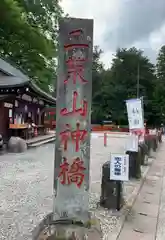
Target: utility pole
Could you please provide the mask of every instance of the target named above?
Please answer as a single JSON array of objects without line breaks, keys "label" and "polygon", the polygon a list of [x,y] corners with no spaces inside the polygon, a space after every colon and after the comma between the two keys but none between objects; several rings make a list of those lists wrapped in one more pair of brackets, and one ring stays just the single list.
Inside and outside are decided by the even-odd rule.
[{"label": "utility pole", "polygon": [[[138,62],[137,71],[137,98],[139,98],[140,82],[139,84],[140,80],[140,67]],[[142,96],[141,98],[140,96],[142,108],[142,113],[143,119],[144,121],[144,97]]]},{"label": "utility pole", "polygon": [[144,96],[140,97],[142,105],[142,110],[143,118],[144,120],[144,97],[142,97]]},{"label": "utility pole", "polygon": [[139,85],[140,71],[139,64],[138,62],[137,73],[137,98],[139,98]]}]

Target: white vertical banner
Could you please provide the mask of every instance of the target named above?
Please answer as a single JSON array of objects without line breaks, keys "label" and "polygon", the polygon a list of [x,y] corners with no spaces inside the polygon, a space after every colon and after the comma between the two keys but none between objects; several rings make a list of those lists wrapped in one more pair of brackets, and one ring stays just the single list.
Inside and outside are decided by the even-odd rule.
[{"label": "white vertical banner", "polygon": [[144,127],[143,112],[141,99],[131,99],[126,101],[127,111],[128,117],[129,127],[130,131],[132,129],[143,129]]},{"label": "white vertical banner", "polygon": [[110,180],[123,181],[128,181],[129,179],[129,155],[125,154],[124,155],[118,154],[111,154],[110,165]]}]

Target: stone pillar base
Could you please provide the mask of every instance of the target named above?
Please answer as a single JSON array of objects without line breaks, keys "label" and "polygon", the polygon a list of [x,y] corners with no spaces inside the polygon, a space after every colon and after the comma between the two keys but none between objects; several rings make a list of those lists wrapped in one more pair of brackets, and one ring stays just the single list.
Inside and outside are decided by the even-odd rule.
[{"label": "stone pillar base", "polygon": [[41,222],[34,230],[32,236],[32,240],[88,240],[86,239],[93,240],[101,240],[102,236],[100,224],[98,219],[94,218],[90,218],[90,220],[86,223],[77,222],[73,220],[70,220],[66,219],[57,221],[53,221],[53,213],[47,215]]}]

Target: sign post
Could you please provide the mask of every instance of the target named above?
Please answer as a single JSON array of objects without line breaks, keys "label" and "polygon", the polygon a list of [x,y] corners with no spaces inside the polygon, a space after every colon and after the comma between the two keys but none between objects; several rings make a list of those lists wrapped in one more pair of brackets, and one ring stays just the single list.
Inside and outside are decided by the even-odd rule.
[{"label": "sign post", "polygon": [[142,157],[141,150],[142,148],[140,147],[139,149],[139,144],[140,142],[140,146],[145,146],[144,137],[145,132],[144,123],[144,115],[142,103],[142,99],[130,99],[126,101],[127,110],[129,125],[129,129],[132,136],[137,136],[138,138],[136,142],[136,138],[134,138],[134,143],[135,141],[134,147],[132,144],[132,149],[128,149],[127,153],[129,154],[130,162],[130,169],[129,173],[130,177],[139,178],[141,175],[141,168],[142,158],[140,157],[139,159],[139,153]]},{"label": "sign post", "polygon": [[129,156],[126,154],[123,155],[119,154],[111,154],[110,169],[110,180],[121,181],[129,181]]},{"label": "sign post", "polygon": [[121,195],[122,189],[122,182],[124,181],[128,181],[129,179],[129,156],[125,154],[126,155],[115,154],[111,154],[110,167],[110,180],[112,180],[116,181],[116,193],[117,197],[116,206],[117,211],[119,211],[121,207],[122,193]]},{"label": "sign post", "polygon": [[139,140],[141,140],[143,143],[144,141],[145,130],[144,125],[144,117],[143,102],[143,98],[139,98],[141,99],[130,99],[126,101],[127,110],[129,125],[129,129],[131,133],[138,136]]},{"label": "sign post", "polygon": [[126,101],[127,111],[129,124],[129,128],[130,130],[139,129],[144,129],[144,125],[143,112],[141,99],[130,99]]},{"label": "sign post", "polygon": [[53,216],[54,220],[70,219],[74,219],[77,221],[86,222],[89,218],[89,207],[88,203],[89,193],[89,177],[90,155],[90,143],[91,121],[91,110],[92,88],[92,65],[93,43],[93,20],[85,19],[65,18],[60,22],[59,39],[59,48],[58,71],[56,114],[56,137],[55,154],[54,177],[54,203]]}]

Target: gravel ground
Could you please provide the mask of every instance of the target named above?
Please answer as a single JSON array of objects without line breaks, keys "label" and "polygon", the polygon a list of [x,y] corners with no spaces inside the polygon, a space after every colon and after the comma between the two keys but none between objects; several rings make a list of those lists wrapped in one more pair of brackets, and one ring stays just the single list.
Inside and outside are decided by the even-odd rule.
[{"label": "gravel ground", "polygon": [[[47,214],[52,211],[53,180],[53,170],[54,148],[54,144],[49,144],[30,150],[22,154],[7,154],[0,157],[0,240],[31,240],[31,232],[34,228],[43,218]],[[91,210],[94,210],[97,216],[101,221],[102,228],[104,233],[113,229],[113,227],[117,225],[120,217],[113,217],[110,211],[106,211],[100,208],[97,208],[97,204],[100,198],[100,189],[102,164],[108,160],[110,152],[117,153],[124,153],[126,138],[124,135],[118,136],[112,136],[108,138],[108,147],[103,147],[103,137],[98,137],[94,135],[91,141],[91,168],[90,175],[91,179],[90,202]],[[134,189],[139,184],[138,180],[133,182],[129,182],[124,185],[124,189],[126,200],[129,198]],[[142,171],[146,171],[144,167]]]}]

